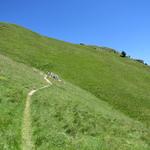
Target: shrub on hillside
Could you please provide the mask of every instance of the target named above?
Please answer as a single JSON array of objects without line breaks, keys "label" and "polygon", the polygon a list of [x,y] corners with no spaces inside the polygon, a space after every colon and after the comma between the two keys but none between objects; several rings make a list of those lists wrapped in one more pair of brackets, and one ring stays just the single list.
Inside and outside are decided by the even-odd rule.
[{"label": "shrub on hillside", "polygon": [[144,64],[144,60],[139,59],[135,59],[135,61],[139,62],[143,64]]},{"label": "shrub on hillside", "polygon": [[8,27],[5,25],[0,24],[0,29],[3,29]]},{"label": "shrub on hillside", "polygon": [[115,49],[102,46],[102,47],[99,48],[103,48],[101,49],[105,50],[109,52],[118,53]]},{"label": "shrub on hillside", "polygon": [[124,51],[122,51],[120,56],[122,57],[126,57],[126,52]]},{"label": "shrub on hillside", "polygon": [[80,43],[80,45],[84,46],[85,44],[84,43]]}]

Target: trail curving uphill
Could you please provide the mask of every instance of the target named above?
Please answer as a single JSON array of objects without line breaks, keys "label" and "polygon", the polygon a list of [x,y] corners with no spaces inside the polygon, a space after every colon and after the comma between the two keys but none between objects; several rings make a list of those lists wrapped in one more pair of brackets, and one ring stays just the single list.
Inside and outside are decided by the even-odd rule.
[{"label": "trail curving uphill", "polygon": [[22,135],[22,149],[25,150],[32,150],[36,149],[34,147],[34,145],[32,141],[32,134],[31,123],[30,108],[31,97],[37,92],[40,90],[47,88],[52,85],[52,82],[49,80],[48,80],[46,75],[44,75],[44,80],[49,84],[47,85],[35,90],[31,90],[28,94],[26,100],[26,102],[24,112],[23,120]]}]

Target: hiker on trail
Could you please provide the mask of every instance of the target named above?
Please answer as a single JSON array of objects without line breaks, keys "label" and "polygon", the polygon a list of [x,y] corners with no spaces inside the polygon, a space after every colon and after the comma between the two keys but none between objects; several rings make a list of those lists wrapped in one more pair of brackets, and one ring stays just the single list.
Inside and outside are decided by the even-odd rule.
[{"label": "hiker on trail", "polygon": [[54,72],[48,72],[47,75],[47,77],[50,77],[54,79],[55,80],[62,81],[60,80],[58,75],[53,73]]},{"label": "hiker on trail", "polygon": [[49,78],[51,76],[51,72],[48,72],[47,75]]}]

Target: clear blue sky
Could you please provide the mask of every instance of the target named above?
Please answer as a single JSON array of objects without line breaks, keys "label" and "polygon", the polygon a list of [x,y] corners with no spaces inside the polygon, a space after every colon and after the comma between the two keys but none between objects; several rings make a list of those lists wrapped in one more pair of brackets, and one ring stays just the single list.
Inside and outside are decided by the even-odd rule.
[{"label": "clear blue sky", "polygon": [[118,50],[124,50],[130,55],[135,58],[139,58],[143,59],[150,64],[150,0],[1,0],[0,5],[0,21],[13,23],[18,24],[45,35],[56,38],[71,42],[78,43],[82,42],[84,43],[110,47],[114,48]]}]

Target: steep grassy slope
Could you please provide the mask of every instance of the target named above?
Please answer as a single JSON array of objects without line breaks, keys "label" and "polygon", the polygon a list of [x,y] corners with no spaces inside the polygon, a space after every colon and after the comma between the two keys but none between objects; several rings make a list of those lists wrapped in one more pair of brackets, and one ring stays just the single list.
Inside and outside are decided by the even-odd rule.
[{"label": "steep grassy slope", "polygon": [[17,63],[9,59],[2,55],[0,55],[0,150],[20,150],[21,148],[21,142],[22,144],[21,135],[22,125],[23,115],[24,105],[27,94],[27,93],[30,89],[35,88],[41,86],[45,84],[42,77],[38,74],[34,72],[32,68],[26,67],[25,65]]},{"label": "steep grassy slope", "polygon": [[54,83],[53,81],[53,86],[37,93],[33,96],[32,103],[33,134],[33,140],[35,144],[35,149],[40,150],[50,149],[57,150],[101,150],[117,150],[115,149],[124,150],[145,150],[149,148],[149,130],[144,127],[141,123],[133,120],[114,110],[106,103],[97,98],[86,91],[82,90],[79,88],[68,83]]},{"label": "steep grassy slope", "polygon": [[122,58],[112,52],[108,51],[104,48],[95,49],[89,46],[83,46],[67,43],[53,39],[41,36],[36,33],[32,32],[28,30],[15,25],[1,23],[0,30],[0,53],[8,56],[16,60],[46,71],[51,70],[58,73],[65,79],[92,93],[97,97],[107,102],[117,109],[129,116],[135,119],[140,121],[145,124],[149,127],[150,123],[149,121],[150,119],[150,83],[150,68],[127,58]]},{"label": "steep grassy slope", "polygon": [[[44,149],[63,150],[74,150],[78,149],[85,150],[112,149],[131,150],[145,150],[149,149],[150,145],[149,119],[150,97],[149,91],[150,87],[148,83],[150,80],[150,71],[148,67],[127,59],[121,59],[118,55],[100,48],[96,50],[92,47],[75,45],[43,37],[37,34],[15,25],[0,24],[0,52],[2,55],[0,55],[0,149],[19,150],[22,148],[22,138],[21,134],[23,119],[23,113],[25,106],[25,101],[27,94],[31,89],[35,89],[45,85],[43,78],[38,71],[32,68],[33,66],[45,71],[50,70],[56,72],[64,78],[78,86],[72,84],[65,81],[58,83],[53,81],[53,86],[38,92],[32,97],[31,102],[32,138],[35,149],[46,150]],[[16,62],[14,60],[25,63],[29,66]],[[6,55],[14,59],[13,61],[3,55]],[[119,111],[115,110],[116,107]]]},{"label": "steep grassy slope", "polygon": [[[102,101],[89,93],[73,85],[63,81],[64,82],[58,83],[53,81],[53,85],[49,88],[41,90],[34,95],[31,100],[31,127],[33,142],[35,149],[43,150],[48,149],[58,150],[59,149],[70,150],[72,149],[89,150],[93,149],[98,150],[99,148],[107,150],[108,149],[114,149],[118,148],[123,150],[126,149],[131,149],[140,150],[149,148],[149,130],[142,124],[127,117],[111,108],[107,103]],[[16,62],[0,54],[0,118],[0,149],[5,150],[18,150],[22,149],[22,139],[23,117],[23,112],[25,108],[25,101],[27,94],[31,89],[35,89],[45,85],[43,78],[37,70]]]}]

